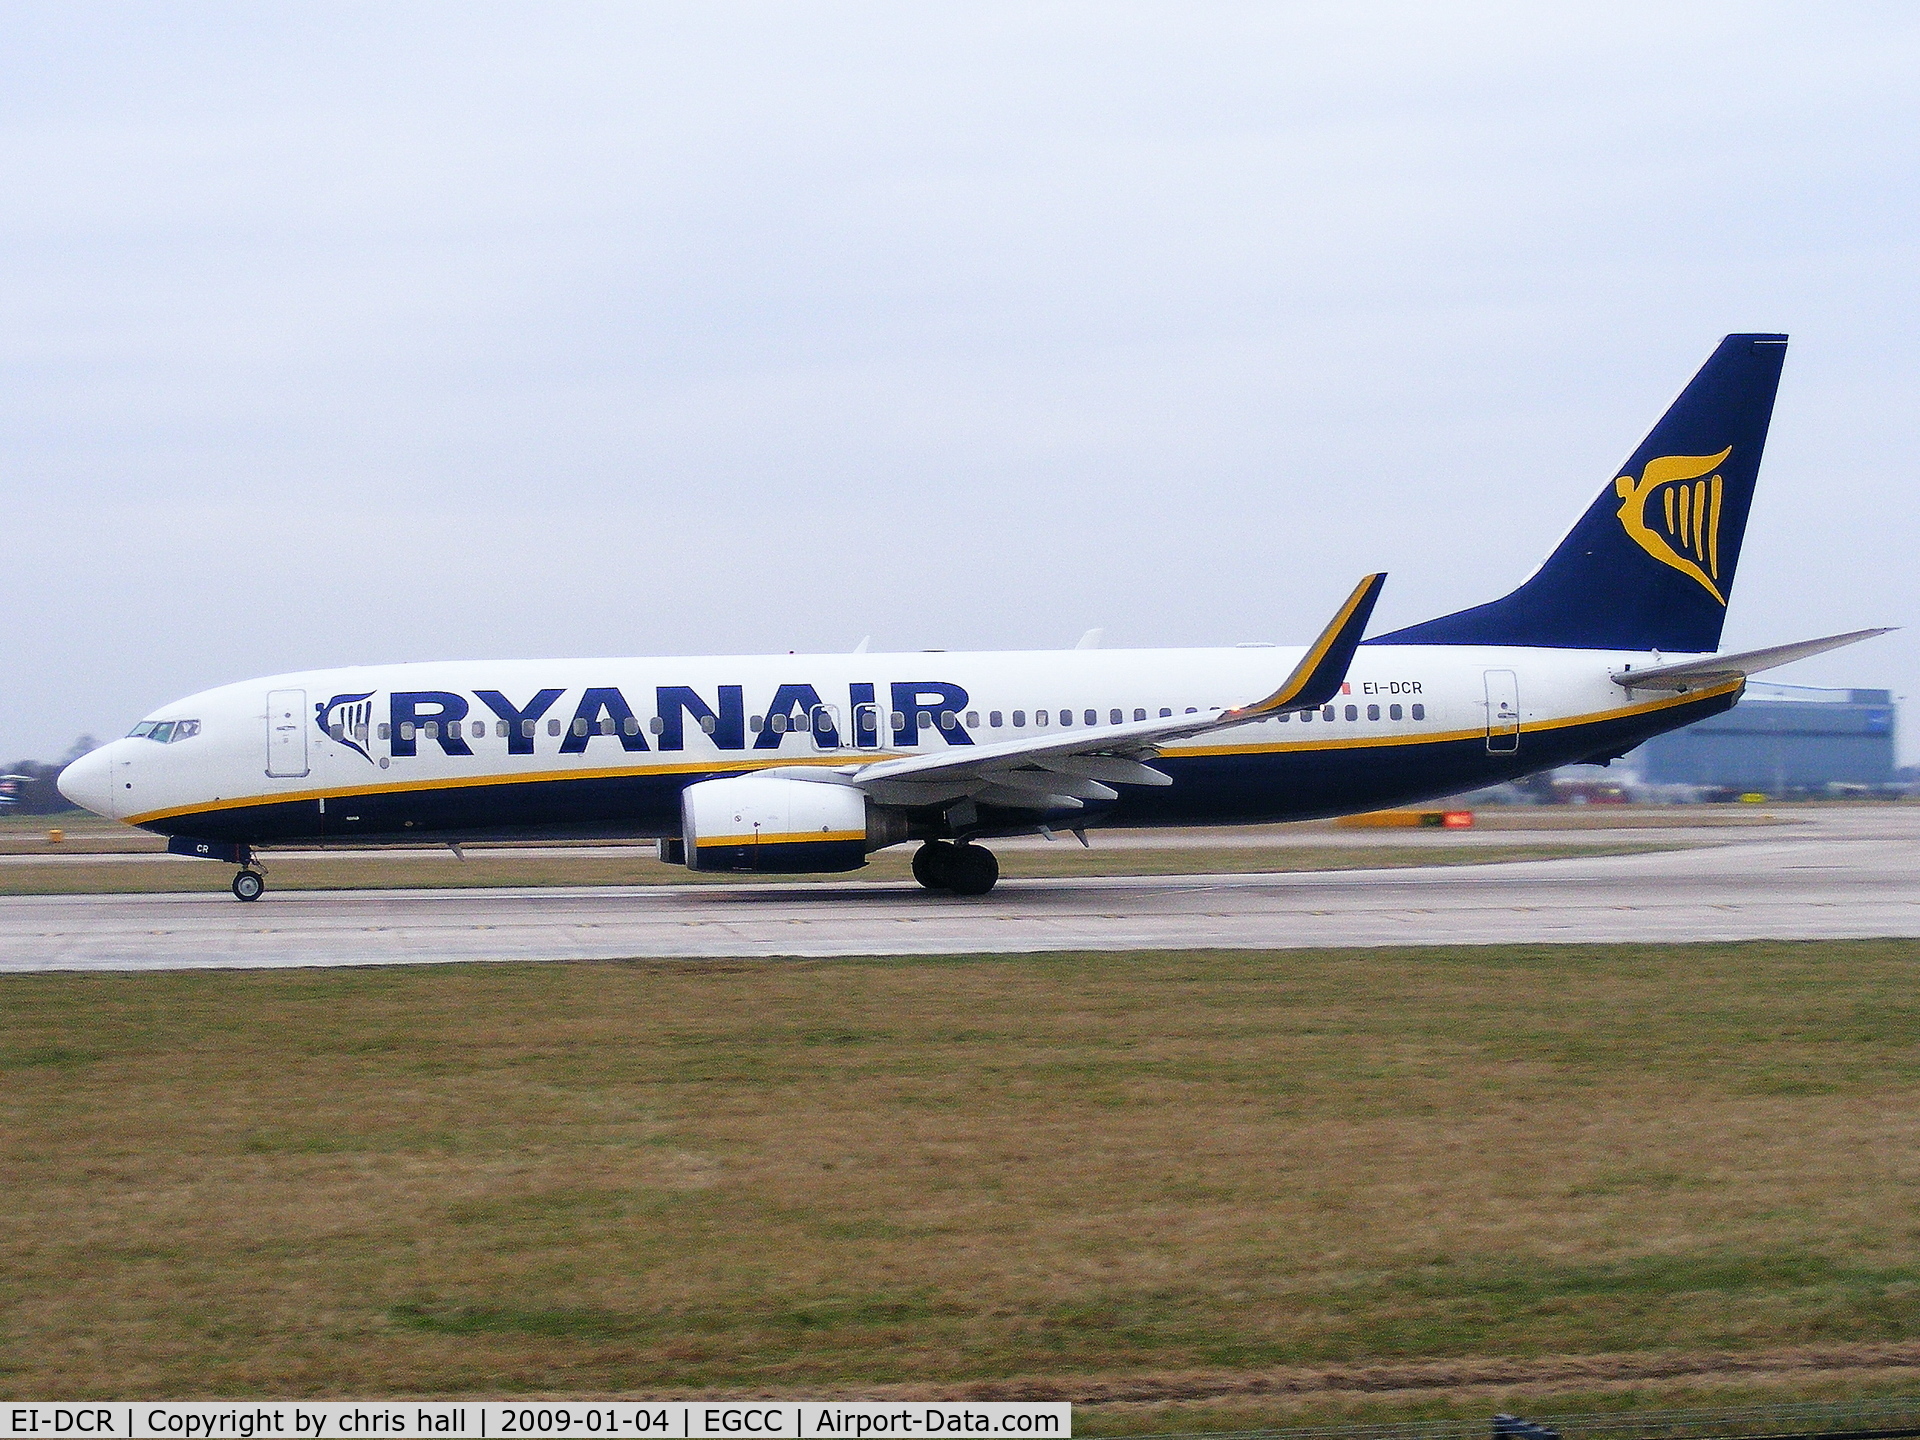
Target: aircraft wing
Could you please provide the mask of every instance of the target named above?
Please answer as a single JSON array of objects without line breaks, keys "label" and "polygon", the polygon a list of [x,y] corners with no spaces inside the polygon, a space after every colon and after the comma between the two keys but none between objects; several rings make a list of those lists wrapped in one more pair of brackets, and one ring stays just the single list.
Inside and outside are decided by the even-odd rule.
[{"label": "aircraft wing", "polygon": [[1896,627],[1883,627],[1831,636],[1730,655],[1709,657],[1642,670],[1625,670],[1612,675],[1614,682],[1624,688],[1682,692],[1737,679],[1888,633]]},{"label": "aircraft wing", "polygon": [[1386,577],[1377,573],[1362,580],[1284,681],[1272,693],[1248,704],[1223,711],[1077,729],[882,761],[829,776],[816,771],[806,777],[852,784],[887,804],[920,805],[964,798],[1010,808],[1071,811],[1090,801],[1118,798],[1112,784],[1168,785],[1171,778],[1145,764],[1168,742],[1266,718],[1275,714],[1316,708],[1338,694]]}]

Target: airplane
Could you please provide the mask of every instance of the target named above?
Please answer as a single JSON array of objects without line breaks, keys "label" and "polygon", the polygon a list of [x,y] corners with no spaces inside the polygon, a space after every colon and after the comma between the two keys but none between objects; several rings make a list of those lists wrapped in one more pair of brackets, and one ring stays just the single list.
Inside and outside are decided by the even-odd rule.
[{"label": "airplane", "polygon": [[1548,558],[1504,598],[1364,639],[1385,575],[1365,576],[1310,646],[973,653],[939,652],[415,663],[304,671],[212,688],[151,712],[125,736],[71,763],[57,785],[75,805],[167,837],[168,851],[238,865],[232,894],[252,902],[265,891],[260,850],[567,838],[655,839],[660,859],[700,872],[829,873],[856,870],[876,851],[917,842],[912,874],[928,890],[981,896],[999,877],[989,838],[1101,828],[1264,823],[1364,812],[1458,793],[1568,763],[1616,759],[1649,738],[1733,707],[1751,674],[1887,632],[1863,630],[1733,655],[1716,655],[1786,348],[1784,334],[1729,334]]}]

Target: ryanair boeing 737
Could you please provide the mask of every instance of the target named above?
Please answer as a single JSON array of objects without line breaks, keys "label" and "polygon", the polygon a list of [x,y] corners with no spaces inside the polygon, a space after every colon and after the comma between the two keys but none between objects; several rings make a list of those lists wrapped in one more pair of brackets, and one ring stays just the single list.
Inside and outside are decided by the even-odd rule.
[{"label": "ryanair boeing 737", "polygon": [[917,841],[913,873],[927,888],[978,896],[998,879],[989,837],[1106,827],[1272,822],[1358,812],[1446,795],[1568,763],[1616,758],[1650,737],[1731,708],[1750,674],[1886,632],[1871,629],[1736,655],[1716,656],[1785,350],[1785,335],[1729,335],[1550,557],[1514,592],[1488,603],[1363,641],[1384,575],[1363,579],[1308,648],[889,654],[426,663],[301,672],[219,687],[163,707],[63,771],[58,786],[77,805],[169,837],[169,851],[240,865],[232,893],[254,901],[265,887],[255,856],[262,847],[476,842],[514,838],[656,837],[661,858],[702,872],[828,872],[858,869],[874,851]]}]

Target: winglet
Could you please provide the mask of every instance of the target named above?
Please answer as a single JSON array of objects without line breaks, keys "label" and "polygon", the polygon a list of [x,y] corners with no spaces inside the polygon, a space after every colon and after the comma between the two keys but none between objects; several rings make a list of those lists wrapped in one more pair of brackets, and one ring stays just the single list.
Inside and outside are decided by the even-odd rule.
[{"label": "winglet", "polygon": [[1338,694],[1385,581],[1385,572],[1365,576],[1280,687],[1266,698],[1221,716],[1224,721],[1283,711],[1317,708]]}]

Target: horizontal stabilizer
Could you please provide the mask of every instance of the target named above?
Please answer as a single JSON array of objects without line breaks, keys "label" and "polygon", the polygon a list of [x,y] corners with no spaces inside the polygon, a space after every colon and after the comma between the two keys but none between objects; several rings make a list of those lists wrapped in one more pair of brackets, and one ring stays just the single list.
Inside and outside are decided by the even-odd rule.
[{"label": "horizontal stabilizer", "polygon": [[1682,692],[1737,679],[1888,633],[1896,627],[1880,627],[1731,655],[1710,657],[1643,670],[1626,670],[1613,675],[1614,682],[1624,688]]}]

